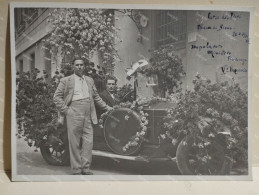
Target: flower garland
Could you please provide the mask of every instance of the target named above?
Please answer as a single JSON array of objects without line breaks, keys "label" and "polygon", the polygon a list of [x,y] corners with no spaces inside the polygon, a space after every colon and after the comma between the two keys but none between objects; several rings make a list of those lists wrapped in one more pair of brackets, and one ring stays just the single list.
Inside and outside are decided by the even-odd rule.
[{"label": "flower garland", "polygon": [[[144,110],[145,107],[150,107],[151,104],[153,104],[158,101],[168,101],[168,99],[155,97],[150,98],[138,97],[136,101],[130,102],[129,101],[120,103],[120,104],[113,107],[113,109],[124,108],[129,108],[134,111],[138,113],[140,118],[141,122],[140,124],[141,128],[138,132],[136,132],[135,136],[131,138],[125,146],[123,146],[123,151],[125,152],[131,147],[139,145],[141,141],[145,140],[145,136],[147,133],[147,126],[149,123],[148,118],[146,117],[150,116]],[[110,111],[107,111],[101,115],[99,122],[100,127],[103,128],[103,125],[102,125],[105,119],[108,115]],[[128,120],[130,116],[126,115],[124,120]]]},{"label": "flower garland", "polygon": [[[141,120],[140,127],[141,125],[141,127],[140,131],[136,132],[135,136],[129,140],[127,144],[124,146],[123,147],[123,151],[126,152],[130,147],[139,145],[142,140],[143,141],[147,131],[148,120],[147,118],[148,114],[143,111],[144,106],[148,104],[148,101],[145,100],[145,98],[139,98],[135,101],[131,102],[123,102],[118,105],[114,106],[113,109],[125,108],[129,108],[134,111],[138,113]],[[110,112],[109,110],[101,115],[99,122],[100,127],[103,128],[103,124],[104,120],[108,115]],[[124,120],[128,120],[130,116],[126,115]]]},{"label": "flower garland", "polygon": [[152,56],[149,61],[150,62],[150,66],[148,66],[142,70],[140,72],[148,77],[154,74],[157,75],[158,79],[158,88],[154,89],[163,93],[167,91],[171,94],[181,90],[182,81],[182,77],[186,75],[182,62],[181,58],[180,57],[176,51],[173,45],[167,45],[169,46],[159,47],[159,48],[155,50],[151,50],[151,55],[149,56]]}]

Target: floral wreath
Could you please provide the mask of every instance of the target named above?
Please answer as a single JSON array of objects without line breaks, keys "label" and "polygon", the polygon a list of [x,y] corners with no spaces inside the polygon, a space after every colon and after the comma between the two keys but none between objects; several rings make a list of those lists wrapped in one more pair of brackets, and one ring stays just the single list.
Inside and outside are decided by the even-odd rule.
[{"label": "floral wreath", "polygon": [[[145,140],[145,136],[147,132],[147,126],[149,122],[147,118],[149,116],[148,113],[144,112],[144,107],[150,107],[150,105],[158,101],[167,101],[168,99],[156,97],[149,98],[139,97],[134,101],[132,102],[126,101],[128,102],[121,102],[120,104],[113,107],[114,110],[120,108],[128,108],[136,112],[139,116],[141,121],[140,125],[141,127],[140,131],[136,132],[135,136],[129,140],[127,144],[124,146],[123,147],[123,151],[126,152],[129,148],[133,146],[137,146],[141,141]],[[103,113],[100,118],[99,121],[99,125],[102,129],[104,120],[108,115],[110,112],[111,111],[106,111],[108,112]],[[128,120],[129,116],[127,114],[125,117],[125,120]]]}]

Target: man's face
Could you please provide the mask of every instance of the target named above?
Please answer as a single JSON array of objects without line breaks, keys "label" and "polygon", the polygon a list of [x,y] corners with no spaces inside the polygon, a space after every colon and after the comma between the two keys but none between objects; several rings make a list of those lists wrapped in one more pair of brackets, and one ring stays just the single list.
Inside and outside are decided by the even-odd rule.
[{"label": "man's face", "polygon": [[84,64],[83,60],[75,60],[74,63],[74,70],[75,74],[79,76],[80,77],[84,76],[83,75],[84,69]]},{"label": "man's face", "polygon": [[107,82],[106,87],[109,92],[114,92],[116,85],[116,84],[115,80],[107,80]]}]

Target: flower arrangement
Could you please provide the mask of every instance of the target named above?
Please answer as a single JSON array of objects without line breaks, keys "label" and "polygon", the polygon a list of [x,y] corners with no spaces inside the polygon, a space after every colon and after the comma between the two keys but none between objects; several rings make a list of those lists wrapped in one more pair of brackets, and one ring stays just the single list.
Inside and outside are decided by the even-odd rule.
[{"label": "flower arrangement", "polygon": [[[226,147],[233,152],[234,156],[233,162],[247,162],[247,142],[248,144],[247,131],[248,119],[247,114],[248,110],[247,103],[247,92],[241,89],[238,84],[230,85],[228,82],[212,84],[210,80],[202,77],[198,73],[193,81],[194,87],[194,91],[187,91],[184,93],[176,93],[171,96],[172,99],[177,102],[176,107],[167,110],[167,115],[164,119],[164,131],[165,133],[160,136],[162,139],[171,141],[174,146],[181,141],[183,137],[189,134],[196,134],[198,137],[193,144],[193,148],[203,149],[209,147],[215,139],[217,135],[223,135]],[[208,158],[212,157],[201,154],[200,157],[203,162],[208,162]]]},{"label": "flower arrangement", "polygon": [[66,8],[53,9],[49,16],[48,21],[51,25],[51,29],[50,34],[45,40],[45,46],[49,49],[52,56],[56,57],[61,55],[64,63],[65,64],[69,63],[74,56],[79,55],[85,60],[89,60],[94,52],[98,51],[103,61],[101,62],[105,65],[110,62],[110,60],[114,61],[117,57],[117,53],[114,47],[114,40],[117,35],[116,33],[118,29],[114,27],[113,22],[113,14],[103,9],[88,9]]},{"label": "flower arrangement", "polygon": [[153,74],[156,74],[158,77],[158,86],[157,90],[159,90],[163,95],[168,90],[169,94],[174,93],[181,90],[181,83],[182,85],[181,79],[185,74],[182,63],[181,59],[176,52],[173,45],[168,45],[170,46],[160,47],[159,49],[153,50],[151,52],[151,56],[152,56],[149,61],[151,65],[146,68],[145,68],[140,72],[142,73],[149,77]]}]

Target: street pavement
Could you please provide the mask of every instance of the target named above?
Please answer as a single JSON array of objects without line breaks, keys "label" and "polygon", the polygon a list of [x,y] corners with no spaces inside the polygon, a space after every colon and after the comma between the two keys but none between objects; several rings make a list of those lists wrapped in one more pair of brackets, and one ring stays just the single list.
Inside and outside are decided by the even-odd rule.
[{"label": "street pavement", "polygon": [[[117,159],[113,159],[105,157],[101,157],[93,156],[93,160],[91,170],[95,175],[181,175],[177,167],[176,163],[172,162],[138,162],[134,161]],[[43,158],[39,149],[36,153],[34,147],[30,147],[26,144],[28,143],[21,138],[17,140],[16,144],[17,146],[17,174],[20,175],[70,175],[71,171],[69,166],[53,166],[46,163]]]}]

